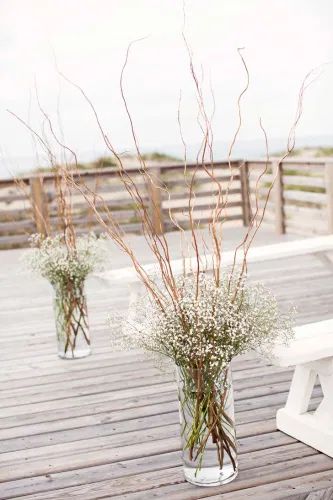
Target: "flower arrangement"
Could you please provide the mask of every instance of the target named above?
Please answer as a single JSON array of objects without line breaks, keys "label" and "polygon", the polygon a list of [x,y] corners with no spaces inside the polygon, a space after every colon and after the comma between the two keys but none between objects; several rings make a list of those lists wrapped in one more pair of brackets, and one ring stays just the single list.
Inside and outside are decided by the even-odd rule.
[{"label": "flower arrangement", "polygon": [[32,252],[27,253],[24,258],[27,265],[36,273],[47,279],[53,287],[62,289],[67,287],[69,282],[75,288],[81,287],[88,275],[94,271],[101,270],[106,257],[105,238],[102,234],[98,239],[94,233],[90,233],[76,238],[76,242],[73,248],[66,245],[64,239],[63,235],[58,234],[54,236],[46,236],[39,234],[33,234],[30,238],[30,243],[33,249]]},{"label": "flower arrangement", "polygon": [[218,285],[213,277],[206,273],[200,273],[198,282],[193,275],[179,277],[176,282],[178,297],[177,302],[171,297],[160,306],[148,297],[144,297],[137,303],[135,313],[131,321],[125,320],[123,325],[122,348],[140,348],[155,355],[169,358],[177,365],[179,385],[179,395],[185,468],[185,473],[192,482],[200,482],[199,475],[217,456],[220,470],[226,471],[226,464],[230,468],[230,478],[237,474],[236,440],[233,416],[230,371],[230,362],[236,356],[253,349],[269,356],[275,342],[288,342],[293,334],[293,313],[280,313],[277,301],[270,291],[260,284],[250,284],[243,275],[221,275]]},{"label": "flower arrangement", "polygon": [[63,235],[45,236],[38,234],[32,235],[30,239],[33,250],[24,256],[25,261],[32,271],[47,279],[53,287],[55,292],[54,305],[56,321],[56,327],[58,342],[58,355],[63,358],[73,358],[82,357],[90,353],[90,342],[86,299],[84,293],[84,286],[86,278],[91,272],[101,269],[106,256],[105,237],[97,238],[94,233],[90,234],[75,238],[74,244],[68,246]]}]

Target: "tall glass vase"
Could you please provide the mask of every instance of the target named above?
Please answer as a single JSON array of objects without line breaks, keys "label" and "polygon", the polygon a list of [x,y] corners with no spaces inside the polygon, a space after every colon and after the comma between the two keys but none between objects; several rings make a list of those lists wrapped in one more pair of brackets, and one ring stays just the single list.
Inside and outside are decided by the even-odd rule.
[{"label": "tall glass vase", "polygon": [[236,438],[234,419],[234,409],[233,392],[230,368],[217,373],[208,373],[207,369],[193,369],[178,367],[178,385],[180,420],[181,425],[182,453],[185,479],[191,483],[200,486],[214,486],[226,484],[234,479],[238,473]]},{"label": "tall glass vase", "polygon": [[77,286],[68,283],[68,286],[54,287],[55,292],[54,303],[54,308],[56,327],[58,354],[60,358],[67,359],[74,359],[88,356],[91,352],[89,329],[86,298],[84,292],[84,284]]}]

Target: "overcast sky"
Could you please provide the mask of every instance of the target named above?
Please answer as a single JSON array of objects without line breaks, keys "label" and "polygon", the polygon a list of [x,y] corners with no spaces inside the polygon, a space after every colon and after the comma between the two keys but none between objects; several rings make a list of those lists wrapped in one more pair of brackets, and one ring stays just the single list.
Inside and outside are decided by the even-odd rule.
[{"label": "overcast sky", "polygon": [[[140,143],[146,149],[160,150],[179,143],[177,112],[180,88],[183,96],[181,111],[185,140],[192,145],[201,138],[196,118],[197,111],[186,52],[181,35],[183,19],[182,0],[0,0],[0,145],[3,156],[29,156],[33,154],[31,140],[25,130],[5,111],[8,107],[38,128],[42,121],[35,103],[34,84],[36,79],[41,102],[56,123],[58,102],[62,126],[68,144],[82,153],[101,153],[104,149],[90,110],[80,94],[58,76],[55,66],[55,56],[60,70],[83,87],[96,106],[105,127],[116,146],[122,149],[131,147],[130,133],[119,92],[119,76],[128,43],[138,37],[147,37],[133,47],[125,77],[125,89]],[[236,49],[245,46],[245,55],[251,76],[250,89],[244,100],[244,122],[241,138],[251,140],[261,138],[258,120],[261,115],[270,138],[286,137],[296,108],[298,90],[305,74],[315,66],[333,60],[333,0],[186,0],[186,31],[199,70],[202,63],[206,89],[211,79],[216,101],[216,111],[213,124],[216,141],[229,141],[237,122],[236,99],[245,82],[245,75]],[[305,99],[304,114],[298,132],[299,136],[333,135],[333,64],[325,65],[321,78],[309,89]],[[207,90],[207,107],[211,110],[211,99]]]}]

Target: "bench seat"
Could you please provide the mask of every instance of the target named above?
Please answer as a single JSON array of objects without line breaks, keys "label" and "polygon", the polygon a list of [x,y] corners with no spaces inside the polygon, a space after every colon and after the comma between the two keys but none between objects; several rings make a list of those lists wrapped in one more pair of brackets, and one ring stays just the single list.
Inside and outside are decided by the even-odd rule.
[{"label": "bench seat", "polygon": [[295,338],[288,347],[282,346],[277,346],[274,353],[276,358],[275,362],[280,366],[285,367],[292,366],[322,359],[333,355],[333,319],[327,320],[308,324],[295,328]]},{"label": "bench seat", "polygon": [[[274,364],[285,367],[296,365],[287,401],[286,406],[278,411],[276,421],[278,429],[333,458],[333,319],[329,320],[309,324],[295,328],[295,339],[291,343],[289,347],[281,346],[276,347]],[[309,403],[317,377],[321,384],[324,397],[315,411],[309,411]]]}]

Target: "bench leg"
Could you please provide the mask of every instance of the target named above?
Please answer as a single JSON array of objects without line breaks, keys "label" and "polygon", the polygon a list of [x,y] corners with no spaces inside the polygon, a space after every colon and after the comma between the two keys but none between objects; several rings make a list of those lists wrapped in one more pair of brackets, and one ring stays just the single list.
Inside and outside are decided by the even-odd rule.
[{"label": "bench leg", "polygon": [[[297,366],[296,366],[287,401],[285,408],[278,410],[277,415],[277,428],[291,436],[328,455],[333,457],[333,358],[327,358],[322,360]],[[321,383],[323,392],[323,399],[319,406],[315,412],[308,412],[309,403],[317,375]]]}]

